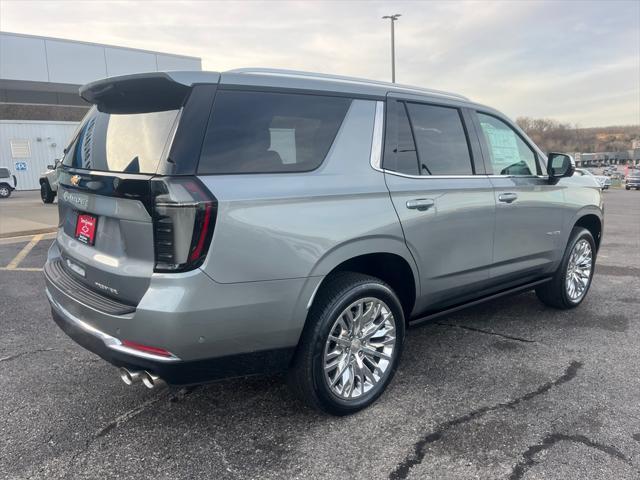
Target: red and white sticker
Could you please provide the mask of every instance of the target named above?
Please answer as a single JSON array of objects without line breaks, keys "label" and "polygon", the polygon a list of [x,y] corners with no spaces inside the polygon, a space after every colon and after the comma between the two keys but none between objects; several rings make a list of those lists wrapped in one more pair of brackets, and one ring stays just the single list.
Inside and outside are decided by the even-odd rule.
[{"label": "red and white sticker", "polygon": [[97,219],[93,215],[81,214],[78,217],[75,234],[75,237],[80,241],[86,244],[90,245],[94,245],[95,239],[95,235]]}]

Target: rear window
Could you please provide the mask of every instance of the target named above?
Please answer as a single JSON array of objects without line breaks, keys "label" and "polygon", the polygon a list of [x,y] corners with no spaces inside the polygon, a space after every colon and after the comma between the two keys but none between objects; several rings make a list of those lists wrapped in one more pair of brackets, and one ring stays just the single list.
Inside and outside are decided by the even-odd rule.
[{"label": "rear window", "polygon": [[10,171],[6,168],[0,168],[0,178],[6,178],[10,177]]},{"label": "rear window", "polygon": [[134,114],[112,114],[99,112],[94,106],[83,120],[82,125],[64,157],[63,165],[83,169],[127,173],[155,173],[157,169],[177,118],[179,110]]},{"label": "rear window", "polygon": [[351,99],[341,97],[248,91],[220,90],[216,95],[210,122],[206,133],[198,170],[202,174],[219,174],[297,172],[313,170],[321,164],[329,150],[351,103]]}]

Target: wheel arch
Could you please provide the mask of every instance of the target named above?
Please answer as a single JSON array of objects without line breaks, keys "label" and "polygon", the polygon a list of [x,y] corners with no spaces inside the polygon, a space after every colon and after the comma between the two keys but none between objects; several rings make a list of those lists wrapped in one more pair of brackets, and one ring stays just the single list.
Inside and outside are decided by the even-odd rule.
[{"label": "wheel arch", "polygon": [[574,223],[573,227],[581,227],[587,229],[592,235],[596,244],[596,252],[599,248],[601,243],[603,227],[602,223],[602,219],[597,215],[593,213],[586,213],[579,217],[578,217]]},{"label": "wheel arch", "polygon": [[340,245],[327,253],[315,266],[311,275],[316,276],[320,275],[324,277],[315,290],[307,305],[311,305],[317,293],[335,272],[350,271],[370,275],[380,279],[391,286],[401,301],[406,318],[410,317],[420,291],[419,274],[414,260],[403,241],[392,237],[377,237],[360,239]]}]

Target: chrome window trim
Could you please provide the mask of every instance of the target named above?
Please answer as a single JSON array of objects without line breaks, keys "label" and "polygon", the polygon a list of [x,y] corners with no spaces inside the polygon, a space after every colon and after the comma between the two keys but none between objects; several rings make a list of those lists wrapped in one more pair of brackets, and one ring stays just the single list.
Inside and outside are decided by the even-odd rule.
[{"label": "chrome window trim", "polygon": [[499,175],[485,174],[463,175],[413,175],[405,174],[385,169],[377,168],[375,169],[386,174],[415,179],[461,179],[484,178],[533,178],[548,179],[548,176],[542,175]]},{"label": "chrome window trim", "polygon": [[371,150],[370,157],[370,163],[373,168],[380,171],[382,170],[381,166],[382,158],[384,114],[384,102],[377,100],[375,108],[374,125],[373,129]]},{"label": "chrome window trim", "polygon": [[416,179],[457,179],[480,178],[486,178],[490,176],[484,174],[470,175],[412,175],[406,174],[384,169],[379,170],[385,173],[401,177]]},{"label": "chrome window trim", "polygon": [[376,101],[370,158],[370,164],[373,169],[382,173],[406,178],[417,179],[449,179],[500,178],[539,178],[548,179],[548,175],[504,175],[482,174],[448,175],[414,175],[406,174],[382,168],[384,129],[384,110],[385,102],[381,101]]}]

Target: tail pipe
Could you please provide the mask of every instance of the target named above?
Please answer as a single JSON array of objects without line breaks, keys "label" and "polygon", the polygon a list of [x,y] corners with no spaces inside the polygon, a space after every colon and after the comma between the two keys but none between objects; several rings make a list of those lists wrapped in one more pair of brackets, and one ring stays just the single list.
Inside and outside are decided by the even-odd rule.
[{"label": "tail pipe", "polygon": [[142,380],[143,371],[131,371],[125,368],[119,368],[120,377],[126,385],[132,385]]},{"label": "tail pipe", "polygon": [[159,387],[166,383],[158,376],[147,371],[135,371],[129,370],[125,368],[120,368],[119,371],[120,377],[126,385],[132,385],[137,383],[142,382],[147,388],[152,389]]},{"label": "tail pipe", "polygon": [[147,388],[152,389],[159,387],[166,383],[158,376],[151,373],[147,371],[144,371],[142,377],[142,382]]}]

